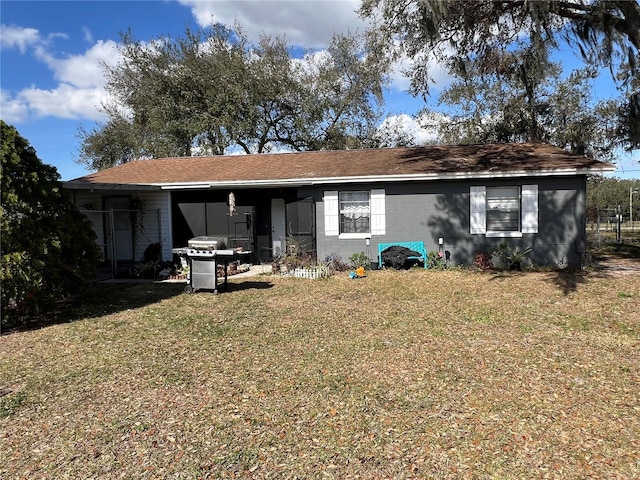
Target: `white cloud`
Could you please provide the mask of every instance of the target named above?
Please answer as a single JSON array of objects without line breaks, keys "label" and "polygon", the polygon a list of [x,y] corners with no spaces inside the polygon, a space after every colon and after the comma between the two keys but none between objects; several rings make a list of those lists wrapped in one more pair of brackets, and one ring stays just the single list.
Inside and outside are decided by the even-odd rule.
[{"label": "white cloud", "polygon": [[52,33],[47,36],[47,40],[52,40],[57,38],[61,38],[66,40],[70,38],[69,37],[66,33],[57,32],[53,32],[55,33]]},{"label": "white cloud", "polygon": [[96,109],[105,98],[104,90],[99,87],[79,89],[72,85],[63,83],[53,90],[45,90],[32,87],[19,92],[15,100],[28,105],[29,112],[38,117],[52,116],[67,119],[104,120],[104,116]]},{"label": "white cloud", "polygon": [[639,178],[640,166],[640,149],[637,149],[630,152],[626,151],[620,151],[616,159],[616,171],[606,175],[607,177],[626,178]]},{"label": "white cloud", "polygon": [[93,37],[91,32],[89,28],[87,27],[83,27],[84,38],[86,42],[90,43],[90,44],[94,43]]},{"label": "white cloud", "polygon": [[2,24],[0,27],[0,45],[2,49],[18,48],[24,54],[29,46],[36,45],[42,42],[39,31],[33,28],[27,28],[11,25],[6,25]]},{"label": "white cloud", "polygon": [[435,125],[421,126],[420,122],[415,118],[406,114],[390,115],[385,119],[379,127],[378,131],[382,138],[387,139],[390,144],[394,145],[398,139],[405,138],[411,138],[414,145],[423,145],[435,142],[438,140],[437,130]]},{"label": "white cloud", "polygon": [[33,86],[21,90],[12,96],[4,90],[0,99],[1,114],[6,120],[17,123],[26,121],[30,116],[41,117],[51,116],[67,119],[104,120],[104,116],[97,108],[108,98],[104,88],[105,81],[101,61],[111,65],[117,63],[119,56],[116,43],[112,41],[99,41],[83,53],[62,58],[58,58],[48,52],[45,45],[35,45],[35,56],[45,63],[53,72],[54,78],[60,82],[54,89],[44,89]]},{"label": "white cloud", "polygon": [[358,17],[356,11],[360,5],[359,0],[277,0],[244,1],[230,0],[179,0],[181,4],[188,6],[199,25],[206,26],[216,22],[231,26],[238,23],[255,43],[261,34],[276,36],[285,35],[288,42],[299,47],[320,48],[326,45],[334,33],[345,33],[349,31],[364,31],[366,23]]},{"label": "white cloud", "polygon": [[88,50],[83,53],[78,55],[74,55],[64,58],[57,58],[50,54],[42,47],[37,50],[39,58],[45,62],[54,72],[54,77],[60,81],[81,88],[89,88],[98,86],[102,87],[105,83],[101,61],[109,65],[114,65],[118,62],[119,56],[117,45],[113,40],[107,41],[99,41]]},{"label": "white cloud", "polygon": [[12,98],[8,92],[4,90],[0,90],[0,115],[2,119],[9,123],[20,123],[25,121],[28,117],[29,106],[21,98]]},{"label": "white cloud", "polygon": [[[391,88],[398,92],[407,92],[410,87],[410,73],[415,70],[416,63],[424,61],[420,56],[413,59],[403,55],[394,65],[390,76],[391,84]],[[448,87],[451,83],[452,79],[447,70],[444,64],[440,63],[433,55],[427,59],[428,69],[432,82],[429,86],[429,90],[435,90],[439,92]]]}]

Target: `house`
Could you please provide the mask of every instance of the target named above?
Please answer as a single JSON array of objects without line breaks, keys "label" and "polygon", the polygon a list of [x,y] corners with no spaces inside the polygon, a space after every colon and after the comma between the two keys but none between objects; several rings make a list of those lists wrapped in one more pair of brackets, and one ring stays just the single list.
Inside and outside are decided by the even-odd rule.
[{"label": "house", "polygon": [[[334,255],[346,260],[354,253],[363,252],[377,256],[377,244],[399,241],[423,241],[428,251],[441,249],[449,252],[453,263],[471,265],[477,252],[490,250],[504,238],[513,246],[532,247],[531,259],[537,264],[579,263],[586,247],[585,210],[587,175],[614,171],[614,167],[546,144],[523,143],[301,152],[289,153],[153,159],[131,162],[65,182],[65,187],[73,192],[75,203],[89,215],[101,241],[106,262],[140,261],[148,245],[159,242],[164,261],[172,258],[171,248],[183,246],[194,236],[209,235],[224,239],[228,247],[241,246],[253,252],[253,262],[267,261],[282,254],[290,240],[316,253],[319,261]],[[230,215],[230,199],[236,210]]]}]

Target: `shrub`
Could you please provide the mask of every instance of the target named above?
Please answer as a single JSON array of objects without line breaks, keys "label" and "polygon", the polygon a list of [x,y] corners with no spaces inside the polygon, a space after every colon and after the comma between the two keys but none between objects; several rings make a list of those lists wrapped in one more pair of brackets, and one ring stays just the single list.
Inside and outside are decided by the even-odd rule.
[{"label": "shrub", "polygon": [[349,258],[350,263],[352,268],[364,267],[365,269],[369,269],[371,260],[364,252],[359,252],[351,255]]},{"label": "shrub", "polygon": [[520,270],[522,262],[528,259],[528,255],[532,252],[532,247],[526,247],[522,250],[517,246],[513,248],[503,239],[492,251],[493,255],[495,255],[499,261],[499,268]]},{"label": "shrub", "polygon": [[349,265],[342,261],[342,258],[337,254],[333,254],[326,256],[324,260],[324,264],[328,266],[332,271],[345,271],[349,269]]},{"label": "shrub", "polygon": [[0,269],[2,314],[1,319],[2,324],[16,323],[22,318],[26,321],[43,306],[79,289],[85,281],[93,280],[98,257],[98,250],[91,222],[73,204],[68,193],[62,188],[56,168],[43,163],[27,140],[20,136],[15,128],[1,122],[1,128],[1,248],[2,260]]},{"label": "shrub", "polygon": [[477,252],[474,259],[473,264],[481,270],[485,271],[493,268],[492,257],[488,252],[482,251],[481,252]]},{"label": "shrub", "polygon": [[438,252],[434,251],[429,251],[427,259],[427,264],[428,268],[438,270],[443,270],[447,268],[447,264],[446,260],[443,255]]}]

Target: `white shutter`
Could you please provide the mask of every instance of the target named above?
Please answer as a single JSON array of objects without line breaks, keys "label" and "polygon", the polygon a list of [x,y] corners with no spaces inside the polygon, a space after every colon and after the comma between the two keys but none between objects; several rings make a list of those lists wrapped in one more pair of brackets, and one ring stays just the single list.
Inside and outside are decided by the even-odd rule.
[{"label": "white shutter", "polygon": [[522,185],[522,210],[521,214],[522,220],[522,233],[538,233],[538,185]]},{"label": "white shutter", "polygon": [[470,186],[470,234],[482,234],[486,233],[486,187],[482,186]]},{"label": "white shutter", "polygon": [[339,236],[339,210],[338,191],[325,191],[323,199],[324,205],[325,236]]},{"label": "white shutter", "polygon": [[371,235],[386,235],[385,202],[385,189],[375,189],[371,190],[370,201],[371,223]]}]

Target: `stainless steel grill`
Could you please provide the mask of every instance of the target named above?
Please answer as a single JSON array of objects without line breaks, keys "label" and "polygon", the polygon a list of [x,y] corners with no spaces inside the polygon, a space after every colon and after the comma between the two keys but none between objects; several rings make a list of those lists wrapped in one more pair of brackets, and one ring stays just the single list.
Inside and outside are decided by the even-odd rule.
[{"label": "stainless steel grill", "polygon": [[188,241],[187,247],[176,248],[171,251],[181,257],[186,258],[189,264],[189,283],[184,290],[189,293],[194,293],[198,290],[213,290],[214,293],[218,294],[218,265],[222,264],[224,268],[224,285],[227,286],[227,268],[229,262],[247,258],[251,252],[228,249],[224,248],[225,245],[224,240],[209,236],[197,236]]},{"label": "stainless steel grill", "polygon": [[220,244],[220,248],[223,249],[225,248],[224,240],[211,236],[196,236],[188,241],[188,246],[189,248],[205,250],[216,250],[218,247],[219,242]]}]

